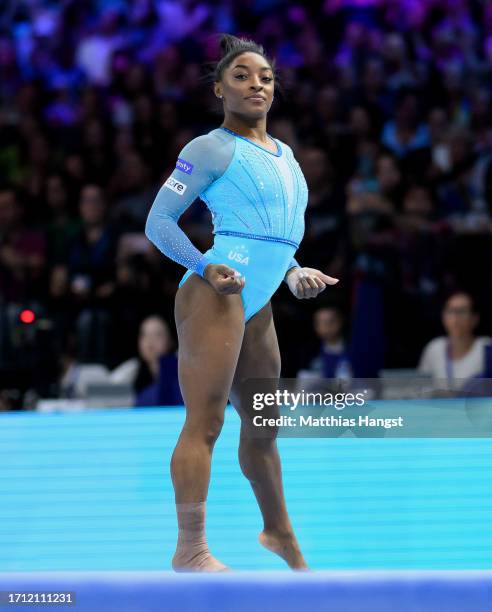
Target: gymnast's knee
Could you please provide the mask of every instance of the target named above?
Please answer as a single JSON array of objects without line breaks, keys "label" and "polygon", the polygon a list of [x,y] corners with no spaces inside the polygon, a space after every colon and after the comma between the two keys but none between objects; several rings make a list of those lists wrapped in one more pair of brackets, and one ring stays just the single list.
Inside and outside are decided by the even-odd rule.
[{"label": "gymnast's knee", "polygon": [[269,428],[262,431],[260,435],[247,428],[247,432],[243,427],[240,438],[239,451],[239,456],[246,456],[252,453],[268,453],[272,451],[276,448],[276,441],[278,434],[278,428]]},{"label": "gymnast's knee", "polygon": [[191,435],[194,439],[206,444],[208,447],[213,448],[221,432],[224,421],[224,416],[223,413],[203,416],[203,414],[199,419],[186,422],[184,429],[188,435]]}]

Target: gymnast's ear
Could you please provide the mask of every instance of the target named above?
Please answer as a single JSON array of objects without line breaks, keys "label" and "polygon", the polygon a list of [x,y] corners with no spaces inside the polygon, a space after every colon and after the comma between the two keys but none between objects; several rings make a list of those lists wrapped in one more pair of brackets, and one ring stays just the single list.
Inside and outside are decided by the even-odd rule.
[{"label": "gymnast's ear", "polygon": [[217,98],[222,98],[222,94],[221,87],[220,83],[216,82],[214,85],[214,93]]}]

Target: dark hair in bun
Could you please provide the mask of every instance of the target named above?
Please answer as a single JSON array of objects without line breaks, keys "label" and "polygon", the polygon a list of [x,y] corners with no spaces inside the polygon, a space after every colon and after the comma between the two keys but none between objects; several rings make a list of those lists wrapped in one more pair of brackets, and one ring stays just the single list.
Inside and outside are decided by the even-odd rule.
[{"label": "dark hair in bun", "polygon": [[246,52],[251,52],[259,54],[267,61],[275,75],[275,61],[270,59],[265,52],[263,46],[250,39],[241,38],[228,34],[222,34],[220,40],[221,57],[215,66],[213,76],[215,82],[220,81],[222,77],[224,69],[228,67],[236,57]]}]

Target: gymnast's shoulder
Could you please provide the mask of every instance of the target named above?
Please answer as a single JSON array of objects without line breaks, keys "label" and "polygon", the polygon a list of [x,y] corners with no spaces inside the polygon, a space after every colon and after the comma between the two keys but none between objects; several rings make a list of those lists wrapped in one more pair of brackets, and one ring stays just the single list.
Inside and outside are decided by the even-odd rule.
[{"label": "gymnast's shoulder", "polygon": [[189,162],[192,161],[209,162],[210,164],[224,166],[231,158],[234,151],[234,138],[229,134],[220,128],[216,128],[206,133],[198,136],[189,141],[180,151],[179,157]]}]

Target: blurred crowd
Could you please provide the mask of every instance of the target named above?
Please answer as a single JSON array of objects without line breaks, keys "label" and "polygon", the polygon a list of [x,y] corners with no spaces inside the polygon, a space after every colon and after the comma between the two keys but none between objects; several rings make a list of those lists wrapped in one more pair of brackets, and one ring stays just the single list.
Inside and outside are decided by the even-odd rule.
[{"label": "blurred crowd", "polygon": [[[442,333],[441,310],[448,296],[459,289],[472,296],[477,314],[472,332],[490,334],[492,327],[492,2],[485,0],[329,0],[305,3],[282,0],[5,0],[0,11],[0,371],[1,405],[20,406],[26,391],[33,397],[55,397],[64,392],[63,379],[77,363],[101,363],[111,369],[137,356],[140,323],[157,313],[174,333],[173,300],[183,268],[163,256],[143,236],[144,221],[157,191],[172,170],[179,150],[191,139],[221,125],[221,108],[204,76],[218,53],[218,31],[248,36],[263,44],[278,64],[278,91],[269,119],[268,132],[291,145],[310,186],[305,237],[295,258],[342,280],[316,300],[296,300],[283,285],[272,302],[283,360],[282,376],[294,376],[317,355],[323,316],[343,317],[347,345],[383,368],[416,368],[426,343]],[[183,214],[180,224],[202,252],[212,244],[210,214],[199,200]],[[360,358],[353,367],[358,375],[368,375]],[[33,312],[34,322],[22,322],[25,311]],[[326,305],[324,316],[313,312]]]}]

